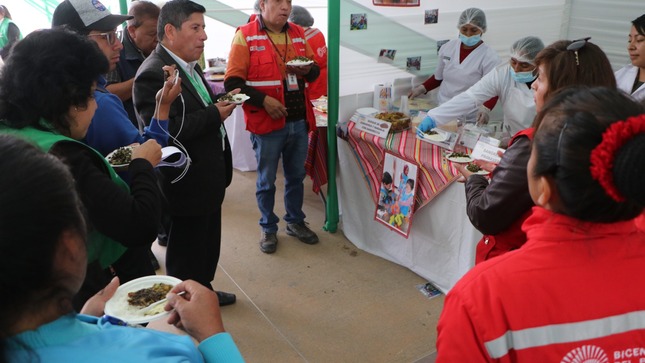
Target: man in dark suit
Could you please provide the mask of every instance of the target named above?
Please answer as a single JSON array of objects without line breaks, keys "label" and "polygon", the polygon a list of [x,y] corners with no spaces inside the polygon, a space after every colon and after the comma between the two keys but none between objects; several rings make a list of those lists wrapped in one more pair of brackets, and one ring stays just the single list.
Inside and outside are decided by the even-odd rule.
[{"label": "man in dark suit", "polygon": [[[217,99],[209,87],[197,62],[202,53],[207,36],[204,29],[204,7],[189,0],[171,0],[162,7],[158,21],[158,33],[159,43],[154,51],[141,65],[135,77],[133,95],[135,110],[143,120],[150,120],[155,110],[155,95],[166,79],[161,66],[174,64],[178,70],[183,94],[172,104],[169,121],[170,140],[169,144],[184,149],[189,159],[186,169],[165,167],[161,169],[162,188],[168,203],[172,224],[169,232],[166,259],[167,274],[183,279],[192,279],[210,288],[219,260],[221,236],[221,209],[226,187],[230,184],[232,176],[232,162],[231,151],[224,127],[223,122],[232,112],[235,104],[215,103]],[[235,303],[235,295],[218,291],[220,306]]]}]

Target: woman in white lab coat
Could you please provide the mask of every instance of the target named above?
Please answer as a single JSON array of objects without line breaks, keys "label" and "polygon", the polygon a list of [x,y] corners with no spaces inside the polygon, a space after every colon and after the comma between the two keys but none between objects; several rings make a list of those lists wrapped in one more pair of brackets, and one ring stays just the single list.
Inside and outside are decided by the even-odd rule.
[{"label": "woman in white lab coat", "polygon": [[[410,99],[420,96],[435,88],[439,87],[437,98],[440,105],[469,88],[497,66],[501,61],[496,52],[482,41],[481,37],[487,28],[485,13],[479,8],[470,8],[463,11],[460,16],[457,27],[459,31],[459,39],[454,39],[441,46],[438,56],[439,61],[434,74],[422,84],[413,89],[408,95]],[[493,107],[496,100],[493,100],[490,107]]]},{"label": "woman in white lab coat", "polygon": [[631,61],[631,64],[624,67],[615,73],[617,84],[619,89],[630,94],[637,100],[645,100],[645,14],[632,21],[632,25],[630,33],[627,47]]},{"label": "woman in white lab coat", "polygon": [[511,46],[511,58],[509,63],[500,65],[467,90],[435,108],[428,111],[427,115],[422,121],[418,129],[422,132],[477,111],[489,99],[498,96],[504,112],[504,124],[509,128],[512,135],[530,126],[536,113],[533,92],[530,87],[537,76],[537,70],[533,60],[538,52],[544,48],[543,42],[537,37],[529,36],[518,40]]}]

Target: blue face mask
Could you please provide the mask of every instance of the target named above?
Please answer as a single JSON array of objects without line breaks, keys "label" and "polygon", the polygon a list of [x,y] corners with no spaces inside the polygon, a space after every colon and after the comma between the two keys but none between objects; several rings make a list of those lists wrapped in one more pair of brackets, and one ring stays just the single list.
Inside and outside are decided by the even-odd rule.
[{"label": "blue face mask", "polygon": [[516,81],[522,83],[527,83],[531,82],[535,80],[537,76],[533,74],[533,71],[523,72],[517,72],[517,74],[511,66],[510,71],[511,77]]},{"label": "blue face mask", "polygon": [[467,46],[473,46],[480,42],[481,38],[480,34],[469,37],[466,36],[460,33],[459,38],[462,43]]}]

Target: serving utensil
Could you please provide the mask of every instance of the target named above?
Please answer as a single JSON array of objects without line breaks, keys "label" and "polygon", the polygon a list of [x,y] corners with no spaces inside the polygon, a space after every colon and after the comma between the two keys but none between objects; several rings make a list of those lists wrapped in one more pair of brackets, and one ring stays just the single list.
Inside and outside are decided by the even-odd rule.
[{"label": "serving utensil", "polygon": [[[156,307],[157,307],[162,304],[165,304],[168,300],[168,298],[164,298],[162,299],[157,301],[139,310],[139,313],[145,315]],[[176,294],[180,296],[185,294],[185,291],[182,291]]]}]

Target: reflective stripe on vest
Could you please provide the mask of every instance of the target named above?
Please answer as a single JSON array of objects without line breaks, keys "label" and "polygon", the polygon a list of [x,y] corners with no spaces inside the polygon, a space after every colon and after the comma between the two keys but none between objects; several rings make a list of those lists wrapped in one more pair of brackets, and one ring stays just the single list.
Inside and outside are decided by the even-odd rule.
[{"label": "reflective stripe on vest", "polygon": [[266,35],[264,35],[260,34],[262,35],[257,35],[247,36],[246,39],[247,43],[252,41],[259,40],[267,40],[268,38],[268,36]]},{"label": "reflective stripe on vest", "polygon": [[316,28],[310,28],[306,30],[305,31],[305,36],[307,40],[310,40],[311,38],[321,32],[320,31],[320,30]]},{"label": "reflective stripe on vest", "polygon": [[501,336],[484,344],[491,358],[498,359],[508,354],[511,349],[517,350],[526,349],[555,344],[574,342],[594,339],[641,329],[645,329],[645,311],[638,311],[574,323],[557,324],[506,332]]},{"label": "reflective stripe on vest", "polygon": [[267,81],[250,81],[246,80],[246,85],[256,87],[276,86],[280,86],[282,85],[282,81],[281,80]]},{"label": "reflective stripe on vest", "polygon": [[292,38],[292,43],[303,43],[303,44],[305,43],[305,39],[299,37],[297,38]]}]

